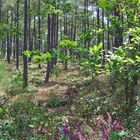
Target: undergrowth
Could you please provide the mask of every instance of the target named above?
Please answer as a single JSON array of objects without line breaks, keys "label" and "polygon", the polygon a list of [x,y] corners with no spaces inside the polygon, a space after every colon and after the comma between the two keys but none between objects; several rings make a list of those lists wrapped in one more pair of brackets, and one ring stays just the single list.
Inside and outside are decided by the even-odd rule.
[{"label": "undergrowth", "polygon": [[[15,70],[14,72],[14,70],[10,68],[10,70],[8,70],[6,64],[2,61],[0,61],[0,88],[1,92],[3,92],[11,95],[15,95],[25,93],[32,93],[36,91],[36,86],[32,84],[28,84],[30,85],[26,88],[23,88],[23,75],[21,71],[19,70],[20,71]],[[32,76],[33,75],[29,76],[32,77]]]},{"label": "undergrowth", "polygon": [[6,68],[6,66],[4,62],[2,61],[0,61],[0,88],[1,92],[5,92],[8,87],[9,83],[10,85],[10,80],[11,74]]}]

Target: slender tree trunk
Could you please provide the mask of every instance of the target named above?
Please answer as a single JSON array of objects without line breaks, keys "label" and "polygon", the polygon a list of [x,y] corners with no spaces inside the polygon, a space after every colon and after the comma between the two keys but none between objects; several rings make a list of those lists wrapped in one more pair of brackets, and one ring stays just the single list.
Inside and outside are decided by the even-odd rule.
[{"label": "slender tree trunk", "polygon": [[63,36],[63,28],[62,30],[63,24],[63,20],[64,19],[60,18],[60,40],[62,40]]},{"label": "slender tree trunk", "polygon": [[[53,25],[54,25],[53,34],[53,49],[57,50],[55,49],[57,49],[56,44],[57,46],[57,36],[56,38],[57,34],[57,15],[56,14],[52,15],[54,16]],[[56,57],[54,57],[52,58],[53,64],[53,65],[56,64]]]},{"label": "slender tree trunk", "polygon": [[18,32],[19,28],[19,0],[17,0],[16,7],[16,26],[17,30],[16,37],[16,68],[19,69],[19,36]]},{"label": "slender tree trunk", "polygon": [[[59,28],[59,15],[56,15],[56,29],[55,36],[55,40],[54,45],[55,43],[55,48],[57,49],[58,42]],[[54,59],[54,63],[56,66],[57,61],[57,57],[55,57]]]},{"label": "slender tree trunk", "polygon": [[[67,36],[67,16],[65,14],[64,19],[64,35]],[[68,66],[68,63],[66,59],[65,61],[64,64],[65,62],[64,70],[67,70]],[[66,56],[67,54],[67,47],[65,45],[64,52]]]},{"label": "slender tree trunk", "polygon": [[[84,0],[84,14],[86,18],[87,15],[87,0]],[[84,33],[87,31],[87,20],[85,20],[83,21]],[[86,48],[87,41],[85,37],[84,41],[84,45]]]},{"label": "slender tree trunk", "polygon": [[0,0],[0,24],[2,21],[2,0]]},{"label": "slender tree trunk", "polygon": [[[25,0],[24,5],[24,41],[23,52],[27,50],[28,48],[28,0]],[[23,86],[24,88],[28,86],[28,63],[27,58],[24,54],[23,56],[23,65],[24,65],[23,69],[24,67],[23,72]]]},{"label": "slender tree trunk", "polygon": [[107,50],[111,50],[110,45],[110,38],[109,27],[109,22],[110,24],[109,19],[108,17],[107,22]]},{"label": "slender tree trunk", "polygon": [[[10,34],[8,30],[7,35],[7,62],[10,63]],[[9,11],[7,11],[7,26],[9,23]]]},{"label": "slender tree trunk", "polygon": [[[119,36],[119,46],[122,46],[123,44],[123,27],[119,27],[119,32],[118,30],[119,34],[118,32]],[[122,25],[124,24],[123,21],[124,23],[123,18],[123,13],[120,13],[119,19]]]},{"label": "slender tree trunk", "polygon": [[[13,58],[15,61],[16,53],[16,47],[15,49],[16,45],[16,35],[14,35],[13,38]],[[15,25],[16,27],[16,22]]]},{"label": "slender tree trunk", "polygon": [[71,16],[71,24],[70,33],[70,37],[72,41],[73,39],[73,31],[74,27],[73,16]]},{"label": "slender tree trunk", "polygon": [[[88,17],[87,22],[87,30],[91,29],[90,28],[90,24],[89,17]],[[88,16],[90,15],[88,15],[89,11],[89,5],[88,7],[89,3],[88,5],[88,0],[87,1],[87,11],[86,9],[87,13],[87,17]],[[87,42],[88,49],[90,46],[90,37]]]},{"label": "slender tree trunk", "polygon": [[[2,23],[2,0],[0,0],[0,23]],[[0,39],[0,47],[2,47],[2,41]],[[1,55],[3,55],[2,53]],[[2,51],[2,48],[1,49]]]},{"label": "slender tree trunk", "polygon": [[[51,26],[52,24],[50,33],[51,35],[51,39],[50,44],[52,50],[54,47],[54,30],[55,26],[54,21],[54,14],[52,14],[51,17]],[[55,58],[52,58],[51,63],[51,69],[53,69],[54,59]]]},{"label": "slender tree trunk", "polygon": [[[114,44],[116,48],[118,48],[120,44],[119,41],[119,33],[120,27],[116,27],[115,31],[115,35]],[[115,15],[117,19],[118,17],[118,21],[120,18],[120,14],[117,8],[115,6],[114,11],[114,17]]]},{"label": "slender tree trunk", "polygon": [[76,8],[74,20],[74,27],[73,36],[73,40],[76,41],[76,37],[77,29],[77,15],[78,17],[77,13],[78,7],[76,5]]},{"label": "slender tree trunk", "polygon": [[10,36],[10,56],[14,55],[12,54],[13,50],[13,36],[12,32],[13,24],[13,11],[11,11],[10,15],[11,13],[10,17],[11,15],[10,20],[10,29],[11,27]]},{"label": "slender tree trunk", "polygon": [[[97,21],[98,31],[100,28],[100,10],[98,6],[97,8]],[[98,35],[98,39],[97,43],[98,45],[101,41],[101,37],[99,32]]]},{"label": "slender tree trunk", "polygon": [[[48,50],[47,50],[49,53],[51,48],[50,47],[51,36],[50,32],[51,28],[51,23],[50,25],[51,21],[50,23],[51,19],[50,14],[48,16],[48,34],[47,38]],[[50,75],[51,69],[51,61],[48,61],[47,64],[47,69],[46,73],[45,82],[49,82]]]},{"label": "slender tree trunk", "polygon": [[34,49],[37,50],[37,46],[36,39],[37,41],[36,32],[36,16],[34,16],[34,26],[33,30],[34,42]]},{"label": "slender tree trunk", "polygon": [[104,39],[105,41],[105,35],[104,28],[105,30],[104,19],[104,9],[102,9],[102,24],[103,32],[102,37],[103,49],[102,47],[103,51],[103,66],[105,63],[105,56],[106,52],[105,45]]},{"label": "slender tree trunk", "polygon": [[[40,0],[38,0],[38,10],[39,14],[38,21],[38,48],[40,52],[41,50],[41,24],[40,11]],[[39,63],[38,68],[41,68],[41,64],[40,65]]]},{"label": "slender tree trunk", "polygon": [[[29,11],[29,21],[28,19],[29,23],[29,26],[28,24],[29,28],[29,51],[32,51],[33,49],[32,42],[31,29],[31,20],[32,18],[30,12],[31,7],[30,9],[31,1],[29,0],[29,6],[28,4],[29,9],[28,7]],[[31,58],[30,56],[28,61],[31,62]]]}]

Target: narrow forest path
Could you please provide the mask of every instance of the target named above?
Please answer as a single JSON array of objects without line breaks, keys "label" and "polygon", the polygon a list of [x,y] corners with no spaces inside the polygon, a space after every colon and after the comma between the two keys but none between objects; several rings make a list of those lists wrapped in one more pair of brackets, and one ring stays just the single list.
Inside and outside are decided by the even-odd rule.
[{"label": "narrow forest path", "polygon": [[7,104],[9,104],[9,105],[14,102],[19,100],[23,100],[24,97],[26,101],[27,100],[31,101],[34,103],[38,105],[45,106],[47,111],[52,112],[61,112],[70,110],[74,100],[76,100],[79,96],[80,92],[80,88],[85,80],[90,79],[80,75],[80,69],[74,66],[69,66],[68,70],[63,70],[62,67],[58,70],[56,67],[57,75],[56,72],[52,73],[49,83],[45,83],[43,82],[45,73],[45,66],[42,65],[42,69],[39,70],[36,65],[31,65],[29,71],[31,72],[28,74],[33,75],[31,76],[36,78],[29,81],[29,83],[34,84],[35,82],[40,83],[35,86],[37,87],[36,92],[30,93],[26,93],[15,95],[10,96]]},{"label": "narrow forest path", "polygon": [[60,72],[58,77],[52,77],[49,83],[44,83],[39,86],[36,93],[34,95],[30,96],[31,100],[32,101],[36,104],[47,106],[48,110],[52,112],[53,111],[64,111],[70,109],[74,98],[78,97],[80,90],[77,86],[78,84],[79,86],[84,79],[79,77],[80,72],[78,69],[72,68],[70,68],[66,71],[62,71],[61,74]]}]

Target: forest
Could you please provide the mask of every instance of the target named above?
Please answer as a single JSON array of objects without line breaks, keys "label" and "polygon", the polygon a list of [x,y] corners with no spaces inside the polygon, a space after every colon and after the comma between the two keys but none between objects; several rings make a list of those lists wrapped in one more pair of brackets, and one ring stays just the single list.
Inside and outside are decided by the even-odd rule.
[{"label": "forest", "polygon": [[140,140],[140,0],[0,0],[0,140]]}]

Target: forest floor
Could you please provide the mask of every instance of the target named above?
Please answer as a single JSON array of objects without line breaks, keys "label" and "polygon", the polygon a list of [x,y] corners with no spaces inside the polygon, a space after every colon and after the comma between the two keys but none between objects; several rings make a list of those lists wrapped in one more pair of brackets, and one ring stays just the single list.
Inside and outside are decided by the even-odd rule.
[{"label": "forest floor", "polygon": [[[44,76],[40,76],[37,77],[40,79],[38,80],[36,79],[39,83],[39,80],[40,80],[41,83],[40,83],[37,88],[37,90],[35,94],[26,95],[30,98],[30,100],[36,104],[41,105],[47,106],[47,112],[54,113],[64,112],[70,110],[71,110],[71,106],[74,98],[78,97],[80,91],[79,90],[77,86],[82,84],[82,82],[88,78],[83,78],[79,76],[80,74],[80,72],[78,68],[75,68],[71,66],[68,70],[64,71],[56,66],[55,71],[54,70],[50,79],[49,83],[43,83],[41,81],[45,80],[44,79]],[[42,70],[43,75],[44,75],[45,72],[45,68],[43,73],[43,71]]]},{"label": "forest floor", "polygon": [[[48,122],[48,124],[52,126],[50,122],[54,122],[53,123],[54,130],[58,123],[69,121],[72,126],[75,120],[80,120],[83,125],[82,127],[88,126],[93,126],[99,116],[103,114],[104,115],[108,112],[119,120],[123,120],[126,126],[131,128],[137,124],[137,115],[136,113],[132,115],[134,122],[130,123],[129,119],[125,113],[124,109],[125,101],[124,102],[125,97],[123,87],[121,83],[115,83],[114,79],[111,75],[103,74],[99,75],[94,79],[84,73],[77,65],[73,64],[68,64],[68,70],[64,70],[62,64],[58,63],[54,68],[51,74],[50,81],[47,83],[44,82],[46,71],[46,64],[42,64],[40,70],[37,64],[29,64],[28,74],[29,80],[29,84],[28,88],[24,89],[22,88],[23,84],[22,69],[22,64],[18,71],[16,70],[14,61],[10,65],[6,65],[2,70],[0,68],[0,109],[5,111],[1,113],[0,125],[7,121],[5,118],[6,115],[8,119],[12,117],[15,119],[14,126],[22,128],[19,137],[27,137],[26,134],[34,132],[40,133],[40,126],[43,119],[44,123]],[[32,122],[32,118],[36,118],[37,120],[35,127],[37,129],[33,130],[29,126]],[[42,126],[46,129],[50,128],[50,126]],[[30,130],[28,133],[25,131],[29,129]],[[42,131],[40,135],[44,134]],[[19,121],[20,123],[15,123]],[[19,131],[17,128],[17,132]]]},{"label": "forest floor", "polygon": [[[54,69],[51,75],[50,81],[48,83],[44,83],[46,68],[45,64],[42,64],[42,66],[40,70],[37,65],[33,64],[30,64],[29,67],[29,89],[30,87],[30,83],[32,86],[32,84],[36,86],[36,88],[33,92],[29,93],[24,92],[26,93],[20,94],[21,93],[13,94],[9,93],[8,96],[7,104],[9,105],[18,100],[21,99],[26,98],[24,99],[29,100],[38,105],[45,106],[47,107],[46,111],[52,113],[68,113],[75,109],[73,105],[73,101],[78,98],[82,86],[83,87],[84,86],[84,82],[91,80],[91,78],[89,77],[82,76],[80,70],[77,66],[73,65],[70,64],[68,70],[63,70],[63,66],[60,64],[54,67]],[[15,68],[13,64],[9,64],[7,68],[8,71],[15,71]],[[0,96],[6,95],[3,91]]]},{"label": "forest floor", "polygon": [[[46,72],[46,64],[42,64],[40,69],[39,69],[37,64],[29,64],[28,76],[29,78],[29,86],[27,90],[23,91],[22,86],[22,65],[19,70],[20,71],[16,71],[14,63],[10,63],[12,64],[6,66],[6,70],[12,74],[12,76],[7,74],[8,76],[4,78],[7,82],[9,80],[5,79],[10,77],[10,81],[9,83],[5,82],[8,86],[6,87],[8,92],[7,94],[2,92],[0,95],[3,99],[3,95],[6,96],[6,105],[10,105],[16,101],[22,100],[22,99],[31,101],[32,102],[37,105],[46,107],[46,112],[55,113],[66,113],[71,114],[75,112],[76,110],[75,105],[78,109],[78,113],[81,113],[81,111],[85,113],[93,110],[93,104],[96,110],[100,108],[101,110],[101,108],[105,111],[106,111],[110,108],[114,108],[114,106],[121,106],[118,104],[122,104],[122,100],[123,94],[120,92],[122,87],[117,88],[117,92],[116,96],[115,94],[110,96],[110,83],[108,76],[103,74],[96,77],[96,79],[92,79],[91,77],[87,76],[85,76],[78,66],[74,64],[69,64],[68,69],[69,70],[64,70],[62,64],[58,63],[54,68],[51,74],[50,80],[48,83],[44,83],[45,76]],[[113,88],[114,92],[116,91]],[[83,109],[85,106],[85,110]]]}]

